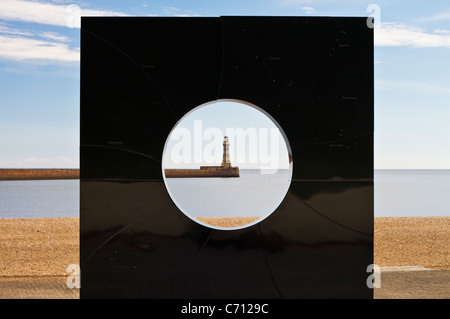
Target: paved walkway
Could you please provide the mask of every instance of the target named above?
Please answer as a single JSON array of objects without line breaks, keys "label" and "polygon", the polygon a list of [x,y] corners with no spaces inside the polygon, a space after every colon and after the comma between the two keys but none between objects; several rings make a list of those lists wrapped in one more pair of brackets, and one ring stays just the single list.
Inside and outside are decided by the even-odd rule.
[{"label": "paved walkway", "polygon": [[[381,269],[381,288],[374,289],[374,295],[375,299],[450,299],[450,270],[399,269],[391,268]],[[69,289],[66,284],[66,278],[59,277],[39,278],[0,278],[0,299],[79,299],[79,293],[80,289]]]},{"label": "paved walkway", "polygon": [[374,290],[374,295],[375,299],[450,299],[450,270],[409,270],[397,271],[393,270],[385,271],[381,270],[381,287]]},{"label": "paved walkway", "polygon": [[0,278],[0,299],[79,299],[79,289],[74,288],[70,289],[67,287],[66,278],[60,277],[35,277],[25,278]]}]

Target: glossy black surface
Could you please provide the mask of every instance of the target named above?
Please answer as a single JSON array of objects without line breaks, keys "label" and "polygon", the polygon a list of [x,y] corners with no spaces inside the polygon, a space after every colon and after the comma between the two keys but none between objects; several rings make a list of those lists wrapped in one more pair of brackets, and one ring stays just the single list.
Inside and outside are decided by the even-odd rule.
[{"label": "glossy black surface", "polygon": [[[80,228],[81,298],[372,298],[374,292],[366,286],[367,266],[373,263],[373,30],[367,27],[365,18],[249,17],[222,17],[218,18],[82,18],[81,39],[81,196]],[[271,216],[256,225],[236,231],[218,231],[196,224],[179,211],[170,198],[162,180],[161,161],[164,144],[171,129],[186,112],[205,102],[227,98],[247,101],[264,109],[281,125],[290,143],[294,165],[292,185],[283,202]]]}]

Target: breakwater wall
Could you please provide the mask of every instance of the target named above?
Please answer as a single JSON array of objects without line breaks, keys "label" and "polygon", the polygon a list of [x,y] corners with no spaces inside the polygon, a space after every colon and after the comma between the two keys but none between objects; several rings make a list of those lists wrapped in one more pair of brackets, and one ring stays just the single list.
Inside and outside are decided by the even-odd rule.
[{"label": "breakwater wall", "polygon": [[166,178],[189,178],[200,177],[198,178],[205,177],[239,177],[239,167],[227,168],[214,168],[207,167],[209,168],[195,169],[165,169],[164,172]]},{"label": "breakwater wall", "polygon": [[37,180],[60,179],[80,179],[80,169],[0,169],[0,180]]}]

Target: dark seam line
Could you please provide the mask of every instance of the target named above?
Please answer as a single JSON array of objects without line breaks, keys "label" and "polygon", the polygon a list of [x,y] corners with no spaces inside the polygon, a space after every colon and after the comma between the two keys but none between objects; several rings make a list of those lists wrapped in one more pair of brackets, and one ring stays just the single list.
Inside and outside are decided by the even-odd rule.
[{"label": "dark seam line", "polygon": [[372,237],[375,235],[371,234],[370,234],[362,232],[347,226],[340,223],[321,213],[317,210],[311,206],[302,199],[301,200],[300,196],[293,192],[291,193],[296,197],[306,206],[324,218],[344,228],[349,230],[360,234],[365,236]]},{"label": "dark seam line", "polygon": [[260,239],[262,246],[262,250],[267,268],[269,272],[271,280],[281,299],[284,299],[284,297],[274,277],[268,258],[264,245],[262,241],[262,234],[261,230],[260,223],[258,223],[258,227]]},{"label": "dark seam line", "polygon": [[128,152],[142,156],[153,160],[159,163],[161,162],[161,161],[149,155],[139,152],[128,149],[127,149],[116,147],[102,145],[88,144],[83,144],[79,146],[82,147],[93,147],[104,148]]},{"label": "dark seam line", "polygon": [[104,39],[98,35],[94,33],[93,32],[83,28],[81,28],[81,30],[87,32],[93,36],[103,41],[119,52],[121,54],[132,62],[144,75],[153,85],[161,96],[168,106],[173,116],[177,119],[178,119],[178,117],[174,111],[171,104],[170,103],[163,92],[155,82],[145,71],[138,63],[127,54],[116,46],[110,42]]},{"label": "dark seam line", "polygon": [[202,246],[196,258],[191,270],[188,280],[188,285],[187,289],[189,293],[190,286],[190,283],[191,281],[197,266],[199,260],[203,251],[207,244],[209,240],[215,231],[216,230],[212,229]]},{"label": "dark seam line", "polygon": [[83,263],[82,266],[86,264],[93,255],[97,253],[100,249],[115,237],[123,231],[133,225],[157,213],[160,213],[170,208],[168,207],[163,209],[162,209],[151,212],[143,216],[123,227],[109,237],[89,255]]}]

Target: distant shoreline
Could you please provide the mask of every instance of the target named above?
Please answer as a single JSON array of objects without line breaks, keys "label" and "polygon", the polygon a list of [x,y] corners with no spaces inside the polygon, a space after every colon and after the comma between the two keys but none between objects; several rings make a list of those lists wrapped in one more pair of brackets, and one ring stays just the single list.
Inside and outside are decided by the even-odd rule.
[{"label": "distant shoreline", "polygon": [[80,179],[80,169],[0,169],[0,181],[11,180],[38,180],[61,179]]}]

